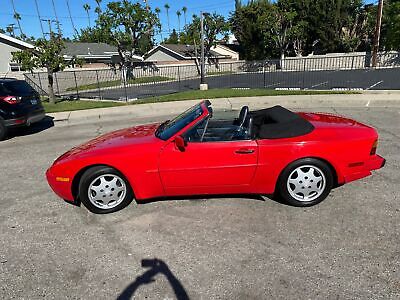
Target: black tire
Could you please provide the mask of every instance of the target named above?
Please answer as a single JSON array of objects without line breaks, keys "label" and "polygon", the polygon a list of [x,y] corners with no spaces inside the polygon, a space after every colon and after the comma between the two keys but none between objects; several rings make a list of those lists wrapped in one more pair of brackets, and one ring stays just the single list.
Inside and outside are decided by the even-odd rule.
[{"label": "black tire", "polygon": [[0,141],[5,139],[7,136],[8,130],[4,123],[3,117],[2,119],[0,116]]},{"label": "black tire", "polygon": [[307,207],[315,205],[323,201],[329,194],[333,186],[334,179],[331,168],[324,162],[320,160],[312,158],[304,158],[296,161],[287,166],[281,174],[277,184],[277,190],[278,194],[284,201],[290,205],[298,207]]},{"label": "black tire", "polygon": [[[85,171],[81,178],[79,186],[79,198],[88,210],[96,214],[105,214],[115,212],[122,209],[131,203],[134,198],[134,194],[129,183],[121,173],[111,167],[103,166],[96,166]],[[110,198],[107,200],[107,196],[113,196],[112,181],[109,180],[110,186],[106,185],[104,190],[99,190],[99,195],[94,191],[93,186],[97,183],[102,184],[101,177],[105,180],[116,178],[116,184],[119,183],[121,189],[125,188],[124,191],[115,192],[114,197],[120,198],[115,201]],[[110,200],[110,204],[100,201],[93,200],[93,196],[104,197],[106,202]],[[89,198],[89,189],[92,184],[91,193],[92,199]],[[100,189],[101,185],[95,187]]]}]

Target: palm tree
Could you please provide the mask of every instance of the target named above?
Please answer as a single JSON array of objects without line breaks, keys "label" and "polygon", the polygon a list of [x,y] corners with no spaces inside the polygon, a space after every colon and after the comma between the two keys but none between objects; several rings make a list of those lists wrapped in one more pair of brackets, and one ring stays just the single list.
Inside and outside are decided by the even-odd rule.
[{"label": "palm tree", "polygon": [[14,13],[13,17],[16,21],[17,22],[21,37],[24,37],[24,32],[23,34],[22,28],[20,23],[21,17],[19,13],[18,14],[15,8],[14,0],[11,0]]},{"label": "palm tree", "polygon": [[73,21],[73,20],[70,8],[69,1],[70,0],[66,0],[67,7],[71,23],[74,33],[78,36],[79,34],[77,30]]},{"label": "palm tree", "polygon": [[167,2],[164,6],[165,10],[166,8],[167,19],[168,25],[168,29],[169,33],[171,32],[170,28],[169,15],[169,11],[170,7]]},{"label": "palm tree", "polygon": [[102,11],[101,6],[101,4],[102,0],[95,0],[97,4],[97,8],[96,6],[95,11],[98,15],[100,15]]},{"label": "palm tree", "polygon": [[[160,15],[161,9],[158,7],[155,8],[155,13],[156,13],[159,20],[160,20]],[[160,33],[161,41],[163,40],[162,31],[161,22],[159,27]]]},{"label": "palm tree", "polygon": [[84,10],[86,11],[88,18],[89,29],[91,26],[91,21],[89,12],[91,8],[89,4],[87,3],[86,2],[83,6]]},{"label": "palm tree", "polygon": [[178,32],[180,32],[181,31],[180,26],[180,20],[181,12],[179,9],[176,13],[178,17]]},{"label": "palm tree", "polygon": [[182,10],[184,14],[184,19],[185,27],[187,25],[187,21],[186,17],[187,11],[187,7],[184,6],[182,9]]}]

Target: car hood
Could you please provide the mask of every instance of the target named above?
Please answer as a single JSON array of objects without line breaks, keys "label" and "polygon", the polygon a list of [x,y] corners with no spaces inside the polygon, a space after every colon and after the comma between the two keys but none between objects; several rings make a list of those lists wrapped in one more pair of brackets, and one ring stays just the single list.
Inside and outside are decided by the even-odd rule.
[{"label": "car hood", "polygon": [[111,149],[124,147],[128,146],[148,144],[160,140],[155,136],[155,132],[160,123],[151,124],[143,125],[122,129],[105,134],[95,138],[79,146],[73,148],[59,157],[55,162],[56,162],[70,158],[75,158],[78,156],[88,154],[86,153],[98,152]]}]

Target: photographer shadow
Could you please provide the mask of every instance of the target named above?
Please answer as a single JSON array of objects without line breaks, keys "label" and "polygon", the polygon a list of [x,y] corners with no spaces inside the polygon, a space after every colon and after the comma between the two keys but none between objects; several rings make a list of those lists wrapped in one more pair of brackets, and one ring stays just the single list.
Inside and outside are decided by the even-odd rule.
[{"label": "photographer shadow", "polygon": [[143,268],[151,268],[141,275],[137,277],[135,281],[130,284],[117,298],[117,300],[124,300],[131,299],[138,288],[142,285],[149,284],[155,281],[154,277],[160,273],[165,275],[171,286],[178,300],[188,300],[189,298],[184,288],[178,279],[174,275],[164,261],[157,259],[143,259],[141,263]]}]

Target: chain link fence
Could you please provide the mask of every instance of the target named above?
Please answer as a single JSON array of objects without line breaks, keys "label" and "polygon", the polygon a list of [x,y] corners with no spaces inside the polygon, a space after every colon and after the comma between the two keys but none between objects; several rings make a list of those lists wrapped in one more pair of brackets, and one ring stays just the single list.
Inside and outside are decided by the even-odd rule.
[{"label": "chain link fence", "polygon": [[[324,56],[312,56],[297,58],[276,59],[260,61],[243,61],[227,62],[206,65],[206,81],[210,88],[233,88],[302,89],[368,89],[375,88],[400,89],[400,83],[396,79],[400,74],[400,55],[396,52],[380,54],[377,69],[370,68],[371,56],[367,54]],[[127,70],[107,69],[68,71],[54,73],[54,87],[56,95],[60,97],[75,99],[84,98],[126,101],[190,90],[198,89],[200,81],[199,68],[196,64],[186,65],[169,65],[159,66],[148,64]],[[26,80],[42,95],[46,94],[48,81],[46,72],[25,74]]]}]

